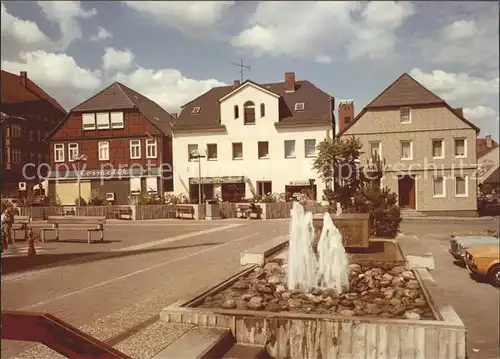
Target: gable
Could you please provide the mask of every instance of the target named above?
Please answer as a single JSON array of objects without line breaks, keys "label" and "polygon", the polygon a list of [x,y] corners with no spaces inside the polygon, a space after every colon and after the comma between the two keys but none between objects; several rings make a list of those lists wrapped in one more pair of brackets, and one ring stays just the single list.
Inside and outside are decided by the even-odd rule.
[{"label": "gable", "polygon": [[236,94],[240,93],[250,87],[262,92],[275,98],[279,98],[280,96],[273,92],[251,81],[248,80],[242,84],[229,93],[218,100],[221,103],[226,100],[235,95]]}]

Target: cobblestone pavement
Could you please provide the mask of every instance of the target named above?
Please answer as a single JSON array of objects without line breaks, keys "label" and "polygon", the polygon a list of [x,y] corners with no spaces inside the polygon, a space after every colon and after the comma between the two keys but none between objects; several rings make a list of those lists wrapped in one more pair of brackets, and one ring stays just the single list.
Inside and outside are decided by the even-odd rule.
[{"label": "cobblestone pavement", "polygon": [[[50,269],[46,266],[26,272],[13,271],[2,279],[2,308],[12,310],[44,311],[53,314],[102,340],[108,340],[145,320],[158,314],[162,308],[182,298],[188,298],[213,286],[239,270],[239,252],[288,232],[288,220],[262,221],[236,221],[226,220],[207,223],[186,221],[176,222],[168,221],[147,223],[110,225],[105,237],[113,244],[64,243],[64,239],[71,235],[71,231],[62,232],[63,243],[48,243],[44,245],[62,253],[85,252],[84,260],[72,260],[52,263]],[[471,280],[466,270],[453,264],[451,256],[446,252],[450,233],[460,231],[482,231],[499,225],[493,220],[446,222],[411,220],[402,222],[402,232],[406,235],[419,237],[435,256],[436,270],[431,273],[448,300],[468,327],[469,359],[487,359],[498,358],[499,290],[488,285]],[[29,343],[2,341],[2,358],[57,358],[54,353]],[[163,342],[174,340],[187,328],[172,326],[152,327],[150,332],[169,333]],[[129,354],[137,354],[132,349],[126,350],[127,344],[132,348],[145,334],[140,333],[116,346]],[[208,234],[202,230],[212,230]],[[48,250],[39,255],[45,256]]]}]

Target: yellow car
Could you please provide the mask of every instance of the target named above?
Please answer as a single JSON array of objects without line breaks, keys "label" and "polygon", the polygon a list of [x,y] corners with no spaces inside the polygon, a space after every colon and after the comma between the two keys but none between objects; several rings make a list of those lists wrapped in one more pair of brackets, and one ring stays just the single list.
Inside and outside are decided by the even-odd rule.
[{"label": "yellow car", "polygon": [[487,277],[491,284],[497,287],[500,287],[500,248],[499,244],[492,244],[490,245],[480,246],[472,248],[466,249],[465,261],[470,271],[480,276]]}]

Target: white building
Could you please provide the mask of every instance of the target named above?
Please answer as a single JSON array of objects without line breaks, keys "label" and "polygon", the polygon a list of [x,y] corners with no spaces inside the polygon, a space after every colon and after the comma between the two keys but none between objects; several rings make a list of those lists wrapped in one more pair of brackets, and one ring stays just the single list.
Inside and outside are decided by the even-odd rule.
[{"label": "white building", "polygon": [[[258,84],[248,80],[241,84],[236,80],[232,86],[214,88],[184,106],[174,127],[173,148],[174,192],[189,194],[191,198],[198,198],[199,177],[203,185],[203,198],[210,199],[219,195],[226,201],[236,201],[271,192],[292,194],[308,188],[314,188],[318,200],[322,199],[324,185],[312,167],[316,154],[316,146],[332,133],[334,99],[308,81],[295,81],[295,73],[286,73],[284,83]],[[190,153],[197,150],[205,157],[200,159],[190,158]]]}]

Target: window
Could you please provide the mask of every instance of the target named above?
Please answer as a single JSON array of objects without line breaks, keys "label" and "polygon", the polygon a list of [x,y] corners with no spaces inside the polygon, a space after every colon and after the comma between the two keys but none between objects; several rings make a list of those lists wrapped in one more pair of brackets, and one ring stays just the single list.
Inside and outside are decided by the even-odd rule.
[{"label": "window", "polygon": [[131,140],[130,143],[130,158],[133,159],[140,159],[141,157],[141,141],[139,140]]},{"label": "window", "polygon": [[55,162],[64,162],[65,160],[64,156],[65,152],[64,149],[64,144],[54,144],[54,158]]},{"label": "window", "polygon": [[156,194],[158,191],[158,184],[157,177],[147,177],[146,180],[146,189],[148,193],[152,193]]},{"label": "window", "polygon": [[285,140],[284,142],[284,146],[285,158],[294,158],[296,157],[295,148],[295,140]]},{"label": "window", "polygon": [[234,119],[238,119],[239,117],[239,109],[238,105],[234,105]]},{"label": "window", "polygon": [[111,124],[111,128],[114,129],[119,129],[124,128],[124,116],[123,112],[113,112],[111,113],[110,114]]},{"label": "window", "polygon": [[17,138],[21,137],[21,127],[18,125],[12,125],[11,130],[11,136]]},{"label": "window", "polygon": [[109,129],[110,127],[109,113],[97,113],[96,115],[97,129]]},{"label": "window", "polygon": [[109,142],[105,141],[106,142],[99,142],[98,144],[99,160],[102,161],[108,161],[109,159]]},{"label": "window", "polygon": [[261,159],[265,159],[269,158],[269,142],[265,141],[259,141],[258,144],[258,158]]},{"label": "window", "polygon": [[446,197],[445,186],[445,181],[443,176],[437,176],[433,178],[433,196],[436,197]]},{"label": "window", "polygon": [[198,145],[196,144],[188,144],[188,157],[189,161],[198,161],[196,160],[198,159],[190,157],[194,154],[197,154],[198,149]]},{"label": "window", "polygon": [[95,114],[93,113],[83,113],[82,116],[83,130],[94,130],[96,129]]},{"label": "window", "polygon": [[68,160],[70,161],[74,161],[75,157],[77,157],[79,153],[78,143],[69,143],[68,146]]},{"label": "window", "polygon": [[400,108],[400,122],[403,123],[411,123],[411,109],[408,107],[402,107],[404,108]]},{"label": "window", "polygon": [[443,140],[439,139],[437,140],[432,140],[432,154],[433,158],[437,159],[444,158],[444,151]]},{"label": "window", "polygon": [[314,139],[305,139],[304,142],[304,149],[305,157],[315,157],[316,155],[316,140]]},{"label": "window", "polygon": [[41,131],[39,130],[38,129],[37,134],[38,142],[41,142]]},{"label": "window", "polygon": [[233,159],[243,159],[243,148],[242,143],[233,143],[232,146],[232,155]]},{"label": "window", "polygon": [[34,140],[34,131],[30,130],[29,133],[29,141],[33,142]]},{"label": "window", "polygon": [[412,142],[410,141],[401,141],[401,159],[404,160],[411,160],[413,156],[412,149]]},{"label": "window", "polygon": [[381,158],[382,154],[381,153],[381,142],[379,141],[373,141],[375,142],[370,142],[370,154],[373,159],[373,157],[377,158]]},{"label": "window", "polygon": [[217,158],[217,144],[207,144],[207,159],[210,160],[216,160]]},{"label": "window", "polygon": [[141,178],[139,177],[131,177],[130,180],[130,193],[133,194],[140,194],[141,192]]},{"label": "window", "polygon": [[157,158],[157,140],[155,139],[147,139],[146,142],[146,158]]},{"label": "window", "polygon": [[467,197],[468,195],[467,181],[467,177],[463,176],[456,176],[455,179],[455,196],[458,197]]},{"label": "window", "polygon": [[199,114],[199,113],[201,109],[200,107],[194,107],[192,111],[192,114]]},{"label": "window", "polygon": [[244,105],[244,124],[255,124],[255,106],[253,102],[251,101],[247,101]]},{"label": "window", "polygon": [[261,119],[263,117],[265,117],[265,105],[266,104],[262,103],[260,105],[260,115]]},{"label": "window", "polygon": [[465,139],[455,139],[455,157],[466,157],[466,143]]},{"label": "window", "polygon": [[301,103],[296,103],[295,106],[295,111],[304,111],[305,107],[305,106],[304,102],[299,102]]},{"label": "window", "polygon": [[20,163],[21,161],[21,153],[20,149],[12,149],[12,163]]},{"label": "window", "polygon": [[258,196],[263,196],[272,193],[272,182],[270,181],[257,181],[257,192]]}]

